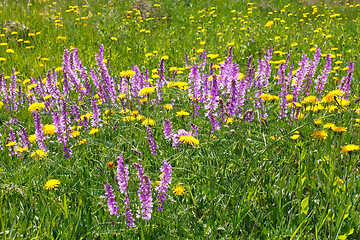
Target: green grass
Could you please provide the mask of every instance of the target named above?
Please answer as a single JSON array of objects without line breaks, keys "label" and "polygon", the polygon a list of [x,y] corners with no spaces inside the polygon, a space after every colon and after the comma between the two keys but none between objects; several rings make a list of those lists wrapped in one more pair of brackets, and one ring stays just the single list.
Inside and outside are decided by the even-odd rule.
[{"label": "green grass", "polygon": [[[107,109],[115,111],[94,136],[82,128],[80,137],[71,140],[73,158],[63,157],[63,145],[59,144],[55,135],[46,140],[50,156],[36,160],[30,154],[39,147],[35,145],[21,156],[9,156],[4,144],[8,143],[9,129],[19,131],[18,125],[4,124],[11,118],[18,118],[30,136],[35,130],[34,121],[26,106],[15,112],[0,108],[1,144],[5,150],[0,151],[0,238],[6,239],[205,239],[335,239],[340,236],[350,239],[358,239],[360,235],[359,194],[359,153],[346,154],[341,152],[342,146],[349,144],[360,145],[357,124],[359,103],[355,101],[358,95],[359,17],[359,6],[351,7],[345,3],[318,2],[316,14],[309,2],[295,2],[285,8],[289,1],[260,1],[251,6],[244,1],[177,1],[165,0],[161,2],[131,1],[65,1],[53,4],[49,1],[32,1],[30,7],[27,2],[9,1],[1,4],[0,23],[10,20],[19,22],[29,28],[11,36],[9,30],[0,30],[0,42],[8,44],[0,47],[0,69],[0,73],[10,76],[14,67],[20,82],[35,76],[45,78],[48,70],[61,66],[64,49],[77,48],[80,59],[87,68],[96,68],[95,56],[101,43],[105,45],[105,57],[109,59],[111,74],[117,76],[136,65],[143,71],[158,68],[162,56],[170,56],[165,62],[167,79],[173,76],[170,67],[185,67],[185,52],[194,60],[200,55],[195,50],[205,49],[207,53],[219,54],[219,58],[210,61],[219,64],[226,59],[230,45],[234,44],[234,60],[239,64],[240,72],[245,74],[248,56],[254,56],[253,65],[270,46],[286,55],[274,54],[273,61],[285,59],[288,53],[292,54],[290,62],[296,65],[304,52],[313,59],[311,48],[318,47],[325,53],[334,54],[332,72],[326,89],[330,91],[337,88],[349,60],[356,63],[350,98],[351,103],[348,107],[333,103],[339,109],[330,113],[324,110],[317,112],[301,110],[305,117],[291,123],[287,120],[278,118],[279,107],[277,102],[265,102],[268,126],[256,119],[251,124],[238,121],[224,126],[214,133],[203,109],[195,119],[177,117],[176,112],[182,110],[192,112],[191,100],[186,91],[173,87],[164,88],[164,103],[171,103],[175,99],[173,110],[163,110],[150,104],[138,105],[125,101],[132,110],[140,109],[143,115],[157,121],[152,130],[158,147],[156,156],[152,155],[147,140],[148,133],[139,121],[123,122],[125,114],[110,104],[99,105],[103,118]],[[152,182],[158,181],[163,161],[167,160],[173,166],[173,178],[169,195],[162,213],[156,211],[157,203],[154,196],[154,211],[150,221],[136,220],[136,228],[126,227],[123,214],[112,224],[106,202],[104,184],[111,183],[115,189],[119,210],[123,211],[123,196],[116,187],[107,164],[122,153],[127,164],[142,163]],[[194,147],[181,144],[181,149],[175,149],[164,138],[162,121],[170,118],[174,129],[192,130],[189,123],[195,123],[200,128],[199,145]],[[136,211],[138,183],[135,167],[131,167],[129,188],[132,212]],[[316,130],[321,130],[325,122],[348,128],[343,134],[327,129],[327,139],[318,139],[311,136]],[[273,76],[277,74],[275,62],[267,93],[278,94],[280,89]],[[44,185],[50,179],[58,179],[62,182],[56,189],[45,190]],[[40,115],[42,124],[52,124],[51,115],[42,110]],[[172,191],[178,184],[186,189],[184,196],[176,196]],[[187,81],[189,70],[175,76],[176,81]],[[85,106],[89,99],[82,99],[86,104],[79,107],[82,115],[93,111]],[[78,95],[73,94],[67,105],[78,104]],[[79,13],[69,12],[70,6],[77,6]],[[301,133],[298,140],[291,139],[297,130]],[[276,22],[272,27],[264,27],[269,20]],[[323,57],[319,65],[321,71],[325,62]],[[81,139],[87,139],[87,144],[79,145]],[[15,53],[6,53],[5,49],[13,49]],[[317,125],[313,122],[322,118],[322,123]],[[338,12],[341,17],[330,17]],[[249,97],[255,98],[254,93],[249,93]],[[135,8],[142,10],[137,15]],[[146,58],[145,53],[154,53]],[[117,121],[117,130],[112,129]],[[21,84],[26,89],[28,83]]]}]

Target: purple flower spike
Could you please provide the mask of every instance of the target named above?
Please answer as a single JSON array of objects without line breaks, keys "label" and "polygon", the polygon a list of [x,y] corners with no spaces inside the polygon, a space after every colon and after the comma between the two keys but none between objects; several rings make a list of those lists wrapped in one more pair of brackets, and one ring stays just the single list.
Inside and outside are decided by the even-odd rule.
[{"label": "purple flower spike", "polygon": [[138,170],[138,177],[140,180],[140,184],[139,182],[140,187],[138,191],[138,194],[140,202],[140,206],[138,209],[137,218],[141,218],[145,220],[149,220],[151,217],[152,213],[153,201],[151,191],[151,182],[148,176],[144,175],[144,171],[142,165],[135,163],[134,165]]},{"label": "purple flower spike", "polygon": [[171,121],[169,119],[165,119],[163,122],[164,127],[164,131],[165,139],[170,140],[171,140],[173,134],[172,130]]},{"label": "purple flower spike", "polygon": [[165,161],[164,162],[164,167],[159,170],[162,172],[161,177],[160,183],[159,184],[155,189],[158,193],[157,199],[159,199],[159,205],[157,210],[161,212],[162,212],[163,208],[163,204],[166,199],[167,201],[166,195],[167,197],[167,192],[172,179],[171,177],[172,171],[172,166]]},{"label": "purple flower spike", "polygon": [[321,73],[317,78],[315,81],[315,89],[318,93],[322,94],[322,91],[326,83],[327,83],[328,77],[331,71],[331,64],[332,64],[331,60],[331,56],[332,55],[328,54],[326,63],[324,67],[324,69]]},{"label": "purple flower spike", "polygon": [[116,215],[116,217],[119,217],[117,203],[115,200],[115,195],[114,197],[112,186],[109,184],[105,184],[104,187],[105,188],[108,200],[107,202],[110,214],[111,215]]},{"label": "purple flower spike", "polygon": [[118,165],[117,172],[117,180],[119,188],[121,193],[126,193],[129,179],[129,173],[128,168],[129,166],[127,164],[124,168],[124,161],[123,156],[118,156],[119,160],[117,161]]},{"label": "purple flower spike", "polygon": [[148,137],[147,139],[150,146],[151,151],[153,155],[157,155],[156,150],[157,147],[154,139],[153,134],[150,127],[149,126],[145,126],[147,131],[148,131]]},{"label": "purple flower spike", "polygon": [[133,215],[131,212],[130,205],[129,195],[127,190],[129,179],[129,170],[128,172],[129,165],[124,166],[124,160],[122,155],[118,157],[118,162],[117,160],[118,166],[116,180],[117,180],[120,191],[120,192],[125,194],[124,203],[125,214],[126,220],[127,225],[130,226],[135,227]]}]

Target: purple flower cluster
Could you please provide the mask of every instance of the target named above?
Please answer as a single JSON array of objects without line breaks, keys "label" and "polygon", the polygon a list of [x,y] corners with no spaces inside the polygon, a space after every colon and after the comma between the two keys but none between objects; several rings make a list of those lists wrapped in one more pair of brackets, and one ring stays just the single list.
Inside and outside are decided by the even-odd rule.
[{"label": "purple flower cluster", "polygon": [[148,133],[148,138],[147,138],[151,151],[153,155],[157,155],[156,151],[157,145],[156,145],[154,137],[152,131],[150,127],[146,125],[145,127]]},{"label": "purple flower cluster", "polygon": [[[137,170],[138,179],[140,180],[138,193],[139,203],[136,216],[145,220],[150,220],[152,215],[153,210],[152,184],[148,176],[144,174],[144,170],[142,165],[138,163],[133,164]],[[128,185],[129,185],[129,166],[127,163],[125,166],[123,157],[122,155],[118,157],[117,165],[117,172],[115,179],[119,188],[120,193],[124,194],[124,206],[123,206],[126,225],[130,226],[135,227],[134,219],[131,210]],[[168,162],[164,161],[164,166],[160,169],[161,173],[160,180],[158,185],[155,189],[157,193],[158,205],[158,211],[162,212],[164,203],[167,199],[167,193],[171,183],[172,175],[172,167]],[[108,200],[107,204],[109,209],[110,215],[115,215],[119,218],[117,203],[115,199],[114,191],[110,184],[106,184],[105,188]]]},{"label": "purple flower cluster", "polygon": [[129,165],[124,165],[124,161],[123,156],[118,156],[119,160],[117,161],[118,165],[117,174],[116,179],[121,193],[125,194],[124,201],[124,205],[126,221],[127,225],[130,226],[135,227],[134,219],[131,211],[130,206],[129,194],[127,190],[128,185],[129,181],[129,170],[128,172]]},{"label": "purple flower cluster", "polygon": [[173,134],[172,130],[171,121],[169,119],[165,119],[163,122],[164,130],[164,138],[167,140],[171,140]]},{"label": "purple flower cluster", "polygon": [[172,169],[170,164],[168,164],[164,159],[164,164],[163,168],[160,169],[162,173],[161,175],[161,179],[159,185],[155,188],[158,193],[157,199],[159,199],[159,202],[158,211],[162,212],[163,208],[163,204],[166,199],[167,201],[166,195],[167,197],[167,193],[170,183],[171,185],[171,179]]},{"label": "purple flower cluster", "polygon": [[[56,132],[55,136],[63,146],[65,157],[72,157],[72,141],[69,135],[71,126],[76,122],[87,130],[91,127],[102,127],[101,119],[103,108],[99,105],[105,103],[116,109],[126,109],[134,105],[141,108],[143,104],[142,97],[138,95],[139,91],[145,87],[153,86],[149,81],[148,70],[141,72],[139,67],[134,65],[131,70],[127,71],[118,78],[111,75],[110,66],[104,62],[104,46],[100,45],[99,51],[95,56],[97,63],[96,69],[87,69],[79,59],[77,48],[70,51],[65,48],[63,57],[62,72],[52,69],[46,73],[46,79],[30,77],[30,83],[26,92],[18,83],[18,79],[13,68],[11,78],[5,80],[4,74],[0,74],[0,99],[7,111],[20,111],[36,102],[45,104],[45,111],[52,115],[52,123],[46,115],[37,112],[33,113],[35,133],[39,147],[47,152],[48,137],[43,135],[42,124],[53,124]],[[260,96],[268,92],[270,88],[281,89],[278,94],[280,107],[279,118],[286,118],[290,121],[295,121],[294,115],[299,109],[289,108],[288,95],[292,95],[293,102],[300,102],[302,97],[314,92],[322,94],[331,72],[332,56],[328,55],[322,70],[318,71],[321,60],[321,52],[318,48],[312,58],[303,53],[301,60],[296,64],[290,64],[290,53],[284,62],[278,66],[278,72],[273,76],[274,85],[268,86],[272,78],[272,69],[270,63],[273,56],[273,49],[271,48],[253,64],[252,57],[248,58],[245,74],[240,73],[238,64],[234,62],[232,46],[225,61],[219,67],[217,72],[213,64],[206,61],[207,56],[205,51],[201,54],[199,62],[190,64],[186,56],[186,65],[190,66],[188,95],[192,97],[191,105],[193,112],[191,120],[200,115],[205,116],[211,125],[210,133],[219,129],[230,117],[239,122],[251,122],[257,118],[261,123],[267,121],[267,104]],[[161,60],[158,69],[159,78],[155,79],[156,90],[147,104],[159,107],[162,99],[163,89],[167,81],[165,74],[165,61]],[[341,78],[339,89],[344,92],[345,100],[349,97],[354,68],[354,63],[349,62],[347,74]],[[182,131],[175,132],[169,119],[165,119],[163,123],[165,140],[171,141],[176,148]],[[148,134],[147,138],[152,154],[156,156],[156,145],[151,127],[146,127]],[[27,136],[27,130],[23,129],[20,136]],[[194,133],[198,134],[198,128],[191,126]],[[32,146],[26,140],[23,145]],[[85,115],[90,110],[91,116]],[[118,126],[116,122],[114,129]],[[76,95],[76,99],[71,98]]]},{"label": "purple flower cluster", "polygon": [[117,215],[115,216],[119,217],[117,203],[115,200],[115,195],[113,194],[114,190],[113,190],[111,185],[109,184],[105,184],[104,187],[106,191],[106,197],[108,198],[107,205],[108,203],[108,208],[111,216],[112,215]]},{"label": "purple flower cluster", "polygon": [[151,191],[152,185],[151,187],[151,182],[148,176],[144,175],[144,171],[142,166],[138,163],[134,163],[134,166],[137,168],[138,172],[138,177],[140,180],[140,184],[139,182],[140,187],[138,191],[139,201],[140,199],[140,205],[137,212],[137,218],[141,218],[147,220],[149,220],[151,217],[153,204],[153,200]]}]

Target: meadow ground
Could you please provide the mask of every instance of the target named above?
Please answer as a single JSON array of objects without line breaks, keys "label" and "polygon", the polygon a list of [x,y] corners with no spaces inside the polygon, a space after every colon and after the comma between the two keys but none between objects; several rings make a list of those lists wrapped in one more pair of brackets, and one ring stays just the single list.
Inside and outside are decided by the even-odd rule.
[{"label": "meadow ground", "polygon": [[0,92],[0,234],[3,239],[245,239],[360,239],[359,188],[360,119],[359,96],[359,1],[180,1],[176,0],[150,1],[141,0],[121,1],[49,1],[43,0],[15,1],[5,0],[0,3]]}]

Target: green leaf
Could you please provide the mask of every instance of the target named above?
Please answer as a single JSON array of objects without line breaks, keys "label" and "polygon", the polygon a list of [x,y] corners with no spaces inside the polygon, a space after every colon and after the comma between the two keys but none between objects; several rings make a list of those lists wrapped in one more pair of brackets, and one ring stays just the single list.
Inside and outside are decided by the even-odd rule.
[{"label": "green leaf", "polygon": [[304,213],[306,215],[308,211],[309,207],[308,209],[309,197],[306,197],[306,198],[302,200],[301,205],[301,214]]},{"label": "green leaf", "polygon": [[339,240],[343,240],[347,239],[348,236],[352,234],[353,234],[354,230],[355,229],[352,229],[346,234],[338,236],[338,238]]}]

